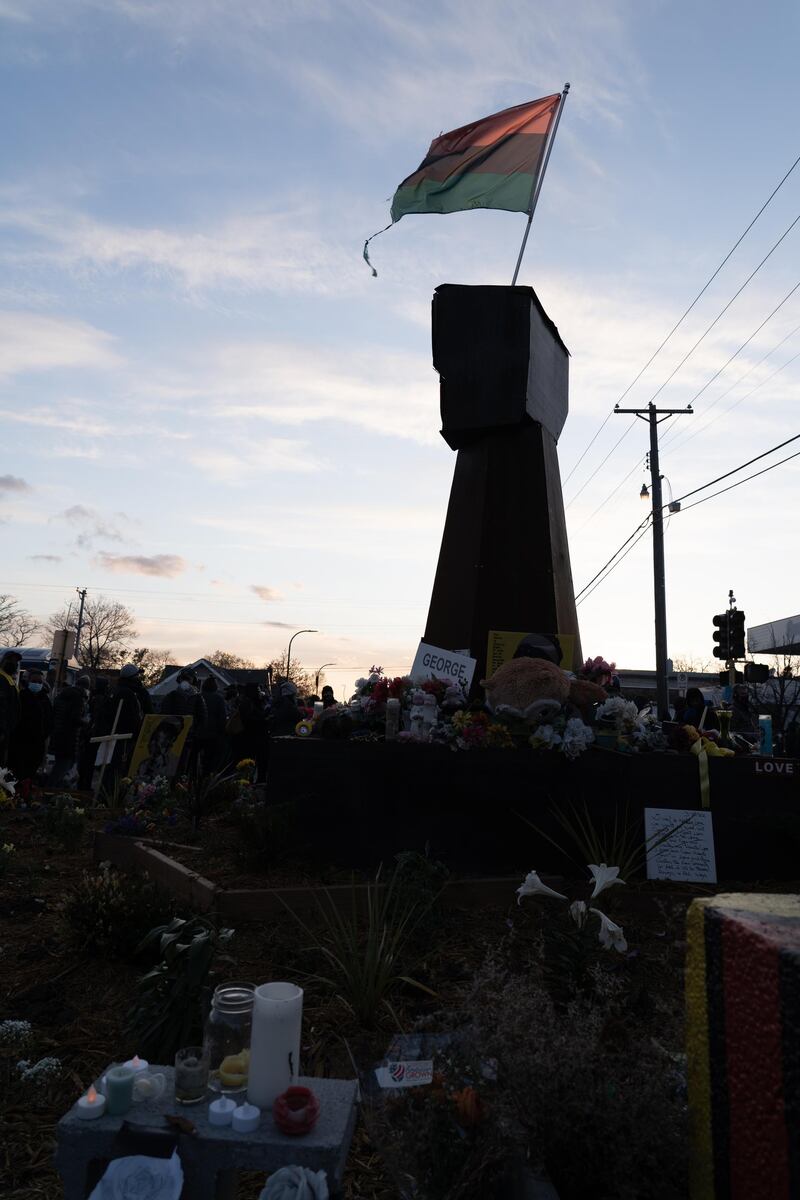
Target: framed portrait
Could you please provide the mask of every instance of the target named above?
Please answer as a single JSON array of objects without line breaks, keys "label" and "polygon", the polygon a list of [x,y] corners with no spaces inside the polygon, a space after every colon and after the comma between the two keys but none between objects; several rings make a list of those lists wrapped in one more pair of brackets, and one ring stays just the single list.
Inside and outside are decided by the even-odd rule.
[{"label": "framed portrait", "polygon": [[193,718],[189,716],[180,716],[151,714],[144,718],[127,774],[134,780],[151,781],[159,777],[174,778],[177,773]]}]

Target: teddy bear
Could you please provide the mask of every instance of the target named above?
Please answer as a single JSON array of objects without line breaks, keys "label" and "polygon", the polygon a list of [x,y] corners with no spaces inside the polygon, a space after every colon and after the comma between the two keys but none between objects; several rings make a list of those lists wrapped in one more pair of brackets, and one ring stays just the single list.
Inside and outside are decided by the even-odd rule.
[{"label": "teddy bear", "polygon": [[494,672],[490,679],[480,681],[487,694],[486,704],[493,713],[503,711],[526,718],[546,719],[553,716],[568,702],[576,707],[584,718],[595,704],[607,698],[606,690],[590,680],[570,678],[560,667],[543,659],[519,658],[504,664]]}]

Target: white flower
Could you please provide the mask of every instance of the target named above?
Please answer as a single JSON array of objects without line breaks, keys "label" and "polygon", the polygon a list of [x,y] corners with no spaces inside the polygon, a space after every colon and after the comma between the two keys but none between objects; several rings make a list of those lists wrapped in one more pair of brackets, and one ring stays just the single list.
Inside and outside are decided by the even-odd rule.
[{"label": "white flower", "polygon": [[517,891],[519,905],[523,897],[531,895],[544,895],[567,900],[566,896],[553,890],[543,883],[536,871],[530,871]]},{"label": "white flower", "polygon": [[23,1048],[31,1042],[33,1037],[33,1030],[31,1024],[25,1020],[8,1019],[0,1022],[0,1047],[12,1047]]},{"label": "white flower", "polygon": [[640,714],[636,704],[621,697],[610,697],[599,706],[596,713],[598,719],[610,721],[615,721],[618,725],[635,722]]},{"label": "white flower", "polygon": [[604,862],[598,865],[589,863],[588,868],[592,875],[594,880],[594,888],[590,898],[594,899],[606,888],[615,884],[624,884],[625,881],[618,878],[619,874],[619,867],[608,867]]},{"label": "white flower", "polygon": [[627,949],[627,944],[622,927],[612,921],[598,909],[592,907],[589,911],[596,914],[600,919],[599,941],[605,949],[613,948],[623,954]]},{"label": "white flower", "polygon": [[16,779],[8,768],[0,770],[0,785],[6,792],[10,796],[15,795],[15,787]]},{"label": "white flower", "polygon": [[587,907],[585,902],[581,900],[575,900],[569,907],[569,914],[575,922],[579,929],[582,929],[587,917]]},{"label": "white flower", "polygon": [[568,720],[565,727],[563,737],[562,752],[573,759],[585,751],[595,739],[594,731],[579,718],[575,717]]},{"label": "white flower", "polygon": [[561,742],[561,737],[552,725],[540,725],[534,732],[531,737],[531,745],[535,748],[546,748],[550,749],[558,746]]}]

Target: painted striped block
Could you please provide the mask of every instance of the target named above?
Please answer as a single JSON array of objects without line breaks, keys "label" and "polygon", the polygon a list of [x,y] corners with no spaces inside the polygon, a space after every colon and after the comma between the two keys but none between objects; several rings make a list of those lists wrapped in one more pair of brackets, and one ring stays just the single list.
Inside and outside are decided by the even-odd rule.
[{"label": "painted striped block", "polygon": [[723,894],[691,903],[687,920],[688,941],[686,975],[688,1078],[691,1149],[690,1174],[692,1200],[791,1200],[800,1196],[800,896]]}]

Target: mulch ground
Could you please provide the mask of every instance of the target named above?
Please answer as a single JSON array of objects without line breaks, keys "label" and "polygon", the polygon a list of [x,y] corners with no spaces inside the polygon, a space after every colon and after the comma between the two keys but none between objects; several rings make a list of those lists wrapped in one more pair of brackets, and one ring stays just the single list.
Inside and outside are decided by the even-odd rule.
[{"label": "mulch ground", "polygon": [[[125,1036],[125,1019],[141,968],[130,962],[92,958],[71,938],[60,907],[84,870],[95,870],[88,836],[83,847],[69,854],[46,839],[39,823],[24,814],[0,814],[0,842],[15,843],[12,868],[0,884],[0,1016],[30,1020],[35,1032],[35,1046],[24,1056],[35,1060],[50,1054],[62,1060],[62,1077],[36,1103],[16,1077],[15,1062],[0,1059],[0,1195],[15,1200],[56,1200],[62,1193],[52,1162],[56,1121],[111,1060],[122,1060],[137,1051]],[[640,885],[627,887],[618,912],[635,953],[626,969],[646,979],[663,1027],[663,1013],[671,1014],[671,1029],[658,1033],[680,1051],[683,1004],[684,913],[692,896],[717,890],[677,885]],[[423,1014],[430,1017],[457,1004],[489,949],[496,948],[506,932],[510,908],[445,912],[421,936],[414,974],[438,995],[418,1000],[419,993],[398,996],[397,1008],[405,1031]],[[360,1031],[343,1005],[302,979],[305,988],[303,1074],[352,1078],[351,1053],[363,1069],[380,1058],[396,1028],[388,1017],[371,1034]],[[225,976],[260,981],[271,978],[298,978],[308,965],[302,937],[288,917],[238,926],[229,950],[235,961],[225,966]],[[183,861],[229,887],[260,879],[262,886],[313,881],[307,871],[287,863],[267,880],[251,867],[237,875],[233,831],[230,840],[204,843],[201,869],[188,851]],[[349,1200],[385,1200],[398,1194],[365,1130],[360,1124],[350,1153],[345,1193]],[[243,1200],[258,1196],[264,1176],[244,1177],[240,1193]],[[333,872],[319,883],[343,882],[341,873]],[[796,891],[789,884],[760,890]]]}]

